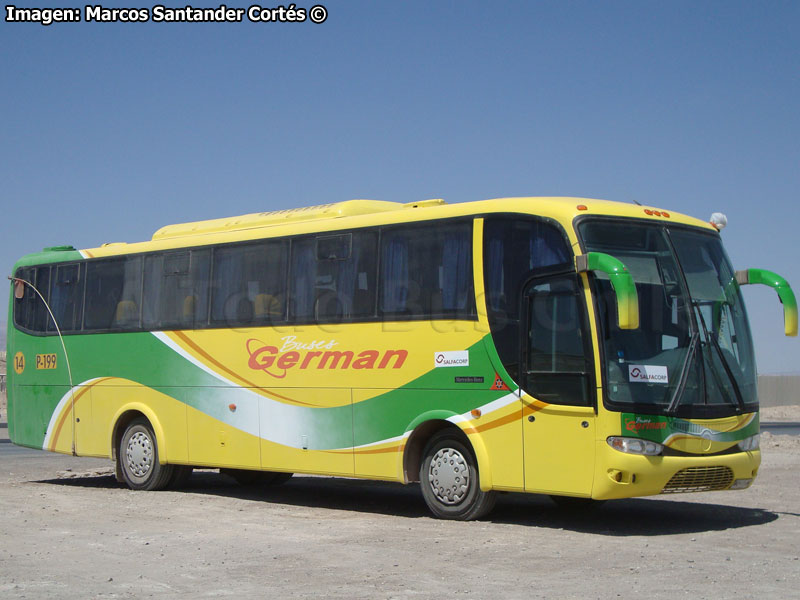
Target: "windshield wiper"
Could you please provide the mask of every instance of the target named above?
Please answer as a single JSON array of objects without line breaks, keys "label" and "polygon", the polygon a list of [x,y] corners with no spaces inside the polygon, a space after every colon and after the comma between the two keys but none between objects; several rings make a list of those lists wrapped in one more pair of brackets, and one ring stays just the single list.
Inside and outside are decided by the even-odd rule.
[{"label": "windshield wiper", "polygon": [[693,363],[696,352],[699,339],[699,331],[692,334],[682,368],[678,384],[669,405],[666,410],[666,414],[675,414],[681,401],[687,384],[690,365]]},{"label": "windshield wiper", "polygon": [[[730,382],[740,410],[744,411],[744,402],[740,387],[719,343],[715,335],[710,335],[704,317],[697,302],[691,302],[698,317],[706,339],[710,341],[711,345],[715,350]],[[713,362],[710,361],[709,367],[716,376],[716,371],[713,366]],[[720,385],[721,390],[724,388]]]}]

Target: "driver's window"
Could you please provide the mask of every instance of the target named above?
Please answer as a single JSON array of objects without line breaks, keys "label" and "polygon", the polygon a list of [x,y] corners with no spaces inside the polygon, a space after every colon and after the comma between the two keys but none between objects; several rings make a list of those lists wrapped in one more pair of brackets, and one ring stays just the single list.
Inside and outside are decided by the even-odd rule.
[{"label": "driver's window", "polygon": [[576,277],[573,273],[534,280],[527,289],[526,298],[528,310],[528,331],[525,360],[527,373],[526,390],[536,398],[549,403],[584,406],[591,405],[589,382],[589,358],[582,304]]}]

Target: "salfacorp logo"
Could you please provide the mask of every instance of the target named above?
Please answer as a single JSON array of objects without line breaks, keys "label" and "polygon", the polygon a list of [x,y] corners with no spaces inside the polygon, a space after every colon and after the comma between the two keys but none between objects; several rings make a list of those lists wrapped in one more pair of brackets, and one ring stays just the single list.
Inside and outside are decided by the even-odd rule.
[{"label": "salfacorp logo", "polygon": [[629,364],[629,382],[638,382],[664,384],[668,384],[668,370],[666,366],[658,365],[637,365]]},{"label": "salfacorp logo", "polygon": [[435,358],[434,367],[454,367],[469,366],[469,351],[448,351],[446,352],[434,352],[434,360]]},{"label": "salfacorp logo", "polygon": [[284,378],[291,369],[307,370],[312,369],[397,369],[401,368],[408,356],[408,351],[403,349],[381,351],[377,350],[363,350],[358,353],[348,350],[332,350],[339,343],[334,340],[316,340],[308,342],[298,342],[296,336],[285,336],[280,346],[268,344],[254,338],[248,339],[246,349],[249,356],[248,367],[254,370],[263,371],[272,377],[280,379]]}]

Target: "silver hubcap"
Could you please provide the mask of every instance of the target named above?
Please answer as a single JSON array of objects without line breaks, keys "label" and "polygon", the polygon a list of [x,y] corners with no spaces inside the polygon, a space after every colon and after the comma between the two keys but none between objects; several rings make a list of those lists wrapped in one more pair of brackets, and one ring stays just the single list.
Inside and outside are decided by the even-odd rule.
[{"label": "silver hubcap", "polygon": [[433,457],[429,466],[429,480],[432,491],[439,501],[448,505],[453,505],[463,500],[469,488],[470,478],[469,467],[463,455],[453,448],[441,448]]},{"label": "silver hubcap", "polygon": [[129,471],[135,476],[141,478],[146,476],[152,467],[153,461],[153,449],[151,440],[145,433],[138,431],[132,435],[128,441],[126,452]]}]

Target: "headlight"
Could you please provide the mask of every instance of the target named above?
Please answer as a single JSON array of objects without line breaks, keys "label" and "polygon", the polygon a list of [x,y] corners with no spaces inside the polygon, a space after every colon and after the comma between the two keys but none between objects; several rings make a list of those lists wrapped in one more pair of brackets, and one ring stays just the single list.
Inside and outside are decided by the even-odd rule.
[{"label": "headlight", "polygon": [[625,453],[641,455],[654,456],[660,455],[663,451],[663,445],[655,442],[634,438],[612,436],[607,439],[607,443],[614,449]]},{"label": "headlight", "polygon": [[743,451],[751,451],[759,449],[760,435],[756,434],[741,441],[737,444],[739,448]]}]

